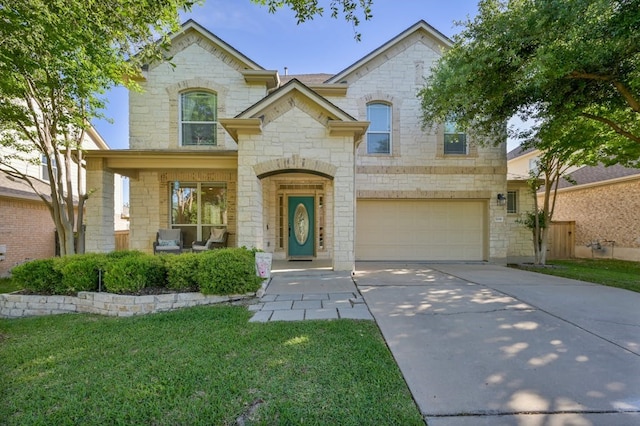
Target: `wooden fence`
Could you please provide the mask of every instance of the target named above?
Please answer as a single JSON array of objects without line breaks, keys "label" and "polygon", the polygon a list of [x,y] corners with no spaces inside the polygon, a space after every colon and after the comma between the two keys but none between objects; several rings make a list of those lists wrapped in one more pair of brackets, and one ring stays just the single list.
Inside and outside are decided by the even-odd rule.
[{"label": "wooden fence", "polygon": [[569,259],[575,257],[575,221],[552,221],[549,229],[548,240],[548,248],[547,259]]},{"label": "wooden fence", "polygon": [[118,250],[128,250],[129,248],[129,233],[128,229],[123,231],[115,231],[115,249]]}]

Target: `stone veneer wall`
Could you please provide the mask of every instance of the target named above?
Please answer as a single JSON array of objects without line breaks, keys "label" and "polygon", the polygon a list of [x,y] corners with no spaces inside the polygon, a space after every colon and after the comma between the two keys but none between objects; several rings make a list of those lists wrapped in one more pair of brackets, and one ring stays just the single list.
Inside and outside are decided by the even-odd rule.
[{"label": "stone veneer wall", "polygon": [[507,213],[507,224],[509,228],[509,239],[507,255],[507,263],[513,263],[532,262],[534,259],[534,249],[532,232],[517,220],[523,218],[526,212],[532,212],[534,209],[534,204],[533,197],[525,181],[518,183],[508,183],[508,191],[517,191],[517,213]]},{"label": "stone veneer wall", "polygon": [[506,262],[510,230],[505,206],[498,206],[496,200],[498,193],[506,193],[506,143],[486,146],[474,145],[471,137],[468,155],[445,155],[442,126],[423,130],[420,121],[420,102],[415,93],[423,86],[425,77],[433,65],[441,56],[441,46],[430,36],[423,32],[418,32],[343,78],[349,83],[348,97],[330,97],[332,102],[359,120],[366,120],[366,104],[373,101],[380,101],[392,105],[392,147],[390,155],[366,154],[366,141],[362,141],[357,151],[356,190],[357,198],[384,199],[460,199],[485,201],[487,206],[487,227],[488,231],[486,253],[487,261]]},{"label": "stone veneer wall", "polygon": [[11,294],[0,294],[0,317],[13,318],[71,313],[84,313],[123,317],[168,311],[180,308],[214,304],[227,302],[255,296],[255,293],[227,296],[205,295],[198,293],[181,293],[139,296],[121,295],[107,293],[79,292],[77,297],[56,295],[51,296]]}]

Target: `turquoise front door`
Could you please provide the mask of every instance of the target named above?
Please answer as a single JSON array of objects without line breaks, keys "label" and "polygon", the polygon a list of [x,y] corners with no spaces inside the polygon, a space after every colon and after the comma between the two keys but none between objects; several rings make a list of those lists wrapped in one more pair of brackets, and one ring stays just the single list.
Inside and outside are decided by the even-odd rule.
[{"label": "turquoise front door", "polygon": [[314,256],[315,232],[315,224],[314,197],[310,196],[290,196],[288,199],[288,220],[289,226],[288,251],[289,257],[309,257]]}]

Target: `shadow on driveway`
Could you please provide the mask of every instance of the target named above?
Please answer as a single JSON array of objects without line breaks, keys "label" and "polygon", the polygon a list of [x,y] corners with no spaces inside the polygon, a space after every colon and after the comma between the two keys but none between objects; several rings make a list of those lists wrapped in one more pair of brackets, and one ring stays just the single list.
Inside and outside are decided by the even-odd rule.
[{"label": "shadow on driveway", "polygon": [[429,425],[621,425],[640,424],[640,294],[622,290],[488,264],[406,264],[358,263],[355,281],[397,362],[418,405]]}]

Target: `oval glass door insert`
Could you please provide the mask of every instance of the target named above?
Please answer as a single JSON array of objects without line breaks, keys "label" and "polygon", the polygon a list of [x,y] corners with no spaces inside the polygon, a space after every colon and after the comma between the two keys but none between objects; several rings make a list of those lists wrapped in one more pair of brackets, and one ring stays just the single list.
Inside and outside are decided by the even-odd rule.
[{"label": "oval glass door insert", "polygon": [[308,239],[309,233],[309,216],[306,208],[301,202],[296,208],[294,214],[294,232],[296,240],[300,245],[304,245]]}]

